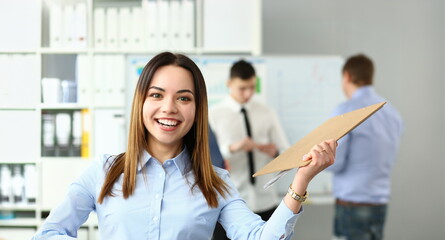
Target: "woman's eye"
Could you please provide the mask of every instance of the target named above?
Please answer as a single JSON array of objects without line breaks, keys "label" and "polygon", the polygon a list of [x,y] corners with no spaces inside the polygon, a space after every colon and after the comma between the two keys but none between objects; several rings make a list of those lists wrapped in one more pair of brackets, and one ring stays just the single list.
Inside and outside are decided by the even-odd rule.
[{"label": "woman's eye", "polygon": [[183,97],[179,97],[178,100],[183,101],[188,101],[192,100],[188,97],[182,96]]},{"label": "woman's eye", "polygon": [[157,93],[154,93],[150,94],[150,97],[156,98],[160,98],[161,96],[161,94]]}]

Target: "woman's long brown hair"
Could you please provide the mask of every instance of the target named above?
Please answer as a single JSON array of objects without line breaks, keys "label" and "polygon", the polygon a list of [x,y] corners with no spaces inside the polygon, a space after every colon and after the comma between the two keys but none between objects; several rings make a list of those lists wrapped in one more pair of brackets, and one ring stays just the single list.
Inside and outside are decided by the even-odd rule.
[{"label": "woman's long brown hair", "polygon": [[160,67],[168,65],[173,65],[181,67],[191,72],[193,79],[195,88],[196,110],[195,122],[189,131],[184,137],[184,143],[191,153],[191,165],[195,180],[191,188],[198,186],[210,207],[217,207],[218,203],[217,199],[218,193],[225,197],[228,192],[228,186],[215,172],[211,163],[208,139],[208,109],[206,88],[203,76],[199,69],[193,61],[187,57],[181,54],[174,54],[169,52],[165,52],[157,55],[150,60],[144,68],[137,84],[133,101],[130,123],[127,151],[116,156],[111,164],[110,164],[99,196],[98,203],[103,203],[105,197],[110,197],[114,196],[112,190],[115,183],[123,172],[123,180],[122,187],[123,197],[126,199],[133,194],[136,186],[136,175],[140,157],[143,152],[148,146],[148,132],[143,123],[142,108],[153,76]]}]

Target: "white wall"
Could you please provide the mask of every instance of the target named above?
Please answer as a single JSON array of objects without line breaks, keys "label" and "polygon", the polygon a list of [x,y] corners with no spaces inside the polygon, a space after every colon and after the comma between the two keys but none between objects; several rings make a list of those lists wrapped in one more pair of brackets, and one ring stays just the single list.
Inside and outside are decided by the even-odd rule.
[{"label": "white wall", "polygon": [[[445,163],[443,155],[445,144],[445,130],[443,126],[445,122],[444,102],[445,54],[445,2],[440,0],[370,1],[336,0],[283,0],[277,1],[263,0],[263,54],[339,54],[345,57],[361,52],[370,56],[376,63],[375,88],[399,109],[405,121],[406,129],[393,176],[393,193],[386,225],[386,239],[445,239]],[[333,211],[331,207],[324,206],[316,207],[311,206],[307,208],[297,228],[298,232],[296,239],[328,239],[332,226],[325,218],[332,218]]]}]

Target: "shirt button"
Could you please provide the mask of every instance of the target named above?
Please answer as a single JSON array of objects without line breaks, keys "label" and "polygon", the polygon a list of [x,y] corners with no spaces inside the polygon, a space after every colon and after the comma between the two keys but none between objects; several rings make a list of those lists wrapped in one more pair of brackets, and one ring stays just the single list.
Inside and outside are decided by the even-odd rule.
[{"label": "shirt button", "polygon": [[159,177],[162,178],[163,176],[163,174],[161,173],[159,173]]},{"label": "shirt button", "polygon": [[154,218],[153,216],[153,221],[156,222],[157,222],[158,218],[156,215]]},{"label": "shirt button", "polygon": [[155,198],[158,199],[160,196],[160,194],[155,194]]}]

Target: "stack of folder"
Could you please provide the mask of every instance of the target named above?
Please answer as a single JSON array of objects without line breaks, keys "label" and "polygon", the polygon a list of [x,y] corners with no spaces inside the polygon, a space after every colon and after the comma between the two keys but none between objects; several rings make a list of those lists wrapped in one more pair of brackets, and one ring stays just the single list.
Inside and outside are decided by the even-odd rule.
[{"label": "stack of folder", "polygon": [[87,10],[86,3],[80,2],[73,5],[71,4],[54,4],[50,6],[49,25],[49,38],[50,40],[49,47],[54,48],[66,48],[85,49],[87,46]]},{"label": "stack of folder", "polygon": [[147,0],[142,0],[141,6],[131,7],[95,7],[94,12],[94,48],[100,50],[118,50],[116,49],[130,50],[160,51],[162,50],[189,51],[194,49],[195,43],[195,2],[192,0],[185,0],[181,1],[177,0],[161,0],[157,1]]}]

